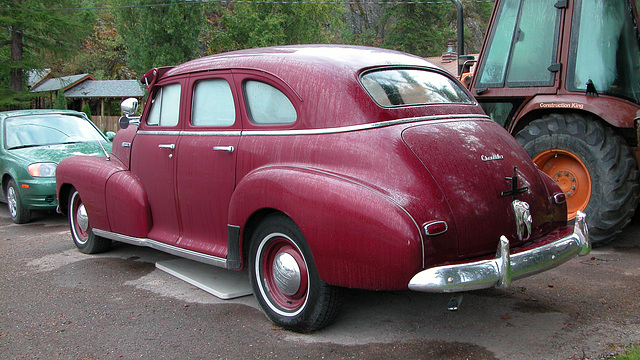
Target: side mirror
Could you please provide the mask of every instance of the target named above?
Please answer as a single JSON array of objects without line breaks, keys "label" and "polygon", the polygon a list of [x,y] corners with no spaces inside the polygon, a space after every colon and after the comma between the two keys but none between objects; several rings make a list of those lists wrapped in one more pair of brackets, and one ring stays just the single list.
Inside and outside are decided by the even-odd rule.
[{"label": "side mirror", "polygon": [[132,116],[133,114],[134,116],[137,111],[138,107],[138,100],[134,98],[128,98],[121,102],[121,110],[124,115]]},{"label": "side mirror", "polygon": [[131,124],[139,124],[139,117],[134,117],[134,116],[138,109],[138,100],[134,98],[128,98],[121,102],[121,109],[123,116],[119,120],[119,125],[121,129],[125,129]]},{"label": "side mirror", "polygon": [[118,122],[121,129],[125,129],[129,127],[130,121],[126,114],[120,117]]}]

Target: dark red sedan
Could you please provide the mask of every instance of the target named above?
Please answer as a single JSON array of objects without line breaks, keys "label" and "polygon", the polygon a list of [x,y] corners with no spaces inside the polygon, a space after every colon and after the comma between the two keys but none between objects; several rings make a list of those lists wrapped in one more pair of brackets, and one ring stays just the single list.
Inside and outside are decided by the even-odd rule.
[{"label": "dark red sedan", "polygon": [[568,226],[565,198],[559,187],[533,164],[527,154],[507,132],[489,118],[456,79],[420,57],[382,49],[347,46],[287,46],[231,52],[200,58],[175,67],[151,69],[142,79],[151,94],[140,118],[131,117],[137,106],[132,100],[123,103],[124,116],[109,157],[72,157],[61,162],[57,169],[57,186],[60,210],[68,214],[73,239],[80,252],[93,253],[108,250],[111,240],[149,247],[232,270],[248,268],[255,295],[266,315],[278,326],[305,333],[326,326],[338,312],[342,287],[384,290],[408,289],[427,292],[454,292],[508,285],[510,281],[552,268],[591,249],[582,213],[574,225]]}]

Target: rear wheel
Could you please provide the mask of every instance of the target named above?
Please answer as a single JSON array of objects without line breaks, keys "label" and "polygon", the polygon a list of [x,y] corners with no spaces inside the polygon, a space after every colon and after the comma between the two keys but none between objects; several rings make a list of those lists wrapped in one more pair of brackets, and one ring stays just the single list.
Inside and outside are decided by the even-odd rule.
[{"label": "rear wheel", "polygon": [[9,212],[13,222],[17,224],[21,224],[29,222],[31,219],[32,215],[31,211],[26,209],[23,204],[20,196],[16,182],[12,179],[8,182],[5,195]]},{"label": "rear wheel", "polygon": [[299,228],[285,215],[273,215],[263,221],[254,234],[251,245],[250,256],[250,278],[256,298],[267,317],[277,325],[289,330],[306,333],[317,330],[329,324],[335,317],[339,309],[341,298],[341,290],[325,283],[319,278],[310,250]]},{"label": "rear wheel", "polygon": [[73,189],[72,190],[69,202],[68,213],[71,234],[74,242],[79,251],[89,254],[99,253],[108,250],[111,245],[111,241],[95,235],[92,230],[86,209],[77,190]]},{"label": "rear wheel", "polygon": [[611,240],[629,223],[638,204],[639,189],[637,163],[624,139],[591,117],[574,114],[550,114],[532,122],[515,136],[540,169],[552,178],[561,188],[566,195],[569,221],[574,219],[578,210],[586,213],[591,240],[594,245],[603,244]]}]

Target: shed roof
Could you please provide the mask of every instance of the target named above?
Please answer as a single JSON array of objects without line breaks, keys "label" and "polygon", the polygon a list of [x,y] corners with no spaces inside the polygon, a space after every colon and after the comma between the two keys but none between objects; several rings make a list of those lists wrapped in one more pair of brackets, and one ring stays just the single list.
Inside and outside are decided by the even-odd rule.
[{"label": "shed roof", "polygon": [[56,78],[50,78],[43,81],[31,89],[31,92],[47,92],[61,90],[65,90],[70,88],[77,84],[82,82],[86,80],[95,80],[92,76],[88,74],[77,74],[79,75],[74,75]]},{"label": "shed roof", "polygon": [[135,80],[95,80],[93,81],[85,81],[65,91],[65,97],[70,98],[115,98],[138,97],[143,97],[145,93],[139,81]]},{"label": "shed roof", "polygon": [[31,88],[35,86],[36,86],[42,82],[47,80],[51,72],[51,69],[33,69],[26,72],[28,77],[27,81],[27,85]]}]

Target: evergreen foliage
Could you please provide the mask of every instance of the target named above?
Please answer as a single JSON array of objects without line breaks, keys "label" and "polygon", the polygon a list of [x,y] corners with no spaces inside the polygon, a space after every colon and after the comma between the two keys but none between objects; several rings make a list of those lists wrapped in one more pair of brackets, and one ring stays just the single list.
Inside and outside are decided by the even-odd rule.
[{"label": "evergreen foliage", "polygon": [[335,41],[344,24],[343,15],[344,8],[330,4],[324,4],[311,1],[304,1],[300,3],[285,3],[267,0],[257,3],[237,3],[221,8],[209,49],[210,53],[249,48],[288,44],[328,43]]},{"label": "evergreen foliage", "polygon": [[[138,7],[130,7],[118,9],[116,18],[117,30],[122,35],[127,52],[126,60],[128,65],[139,75],[154,67],[175,65],[202,55],[202,51],[200,39],[206,23],[205,12],[205,5],[195,5],[173,0],[166,0],[164,4],[172,4],[168,6]],[[116,5],[142,5],[157,4],[156,0],[116,0]]]},{"label": "evergreen foliage", "polygon": [[[154,67],[175,65],[200,56],[238,49],[287,44],[341,43],[388,47],[423,56],[440,55],[446,48],[447,42],[456,40],[456,14],[454,4],[447,1],[432,3],[417,3],[407,0],[374,2],[362,0],[354,0],[344,3],[310,0],[288,2],[279,0],[202,2],[173,0],[5,0],[0,3],[0,23],[7,25],[0,32],[0,109],[32,107],[34,94],[27,92],[25,75],[27,70],[49,68],[53,77],[90,73],[97,79],[138,79],[145,72]],[[491,1],[463,1],[465,9],[466,52],[478,52],[493,5]]]},{"label": "evergreen foliage", "polygon": [[80,50],[84,38],[95,21],[91,11],[77,11],[72,14],[67,11],[60,10],[54,11],[10,11],[6,9],[61,9],[69,7],[78,7],[82,5],[81,0],[8,0],[0,3],[0,23],[7,25],[0,33],[0,56],[2,54],[0,72],[0,95],[3,99],[0,105],[0,109],[23,107],[30,100],[30,96],[24,93],[26,89],[26,70],[50,67],[51,58],[62,62],[76,51]]}]

